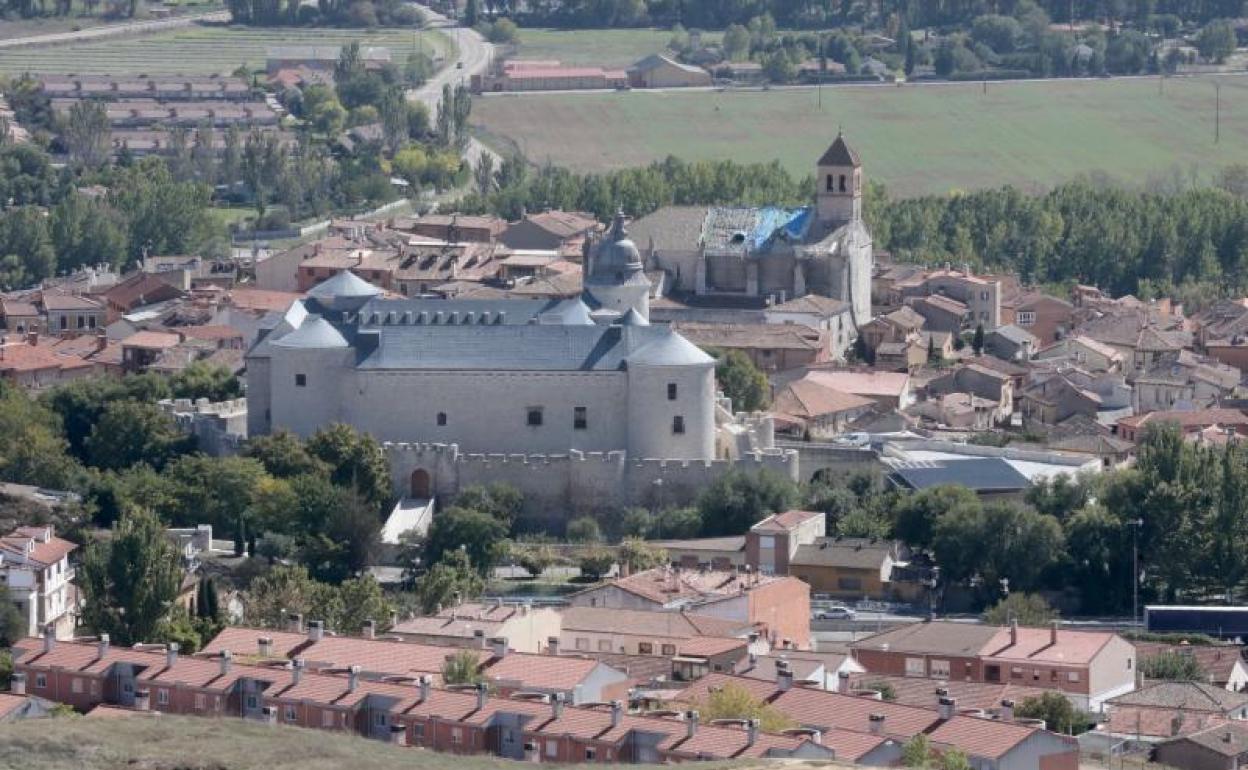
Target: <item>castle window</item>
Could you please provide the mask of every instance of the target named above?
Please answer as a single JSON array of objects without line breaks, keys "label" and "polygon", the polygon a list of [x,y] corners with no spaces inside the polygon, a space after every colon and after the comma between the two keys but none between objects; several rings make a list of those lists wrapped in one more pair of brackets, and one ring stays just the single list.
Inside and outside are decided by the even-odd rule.
[{"label": "castle window", "polygon": [[526,424],[529,426],[541,426],[543,422],[542,408],[538,407],[529,407],[527,410],[527,415]]},{"label": "castle window", "polygon": [[678,415],[673,417],[672,428],[672,432],[675,434],[685,434],[685,425],[683,416]]},{"label": "castle window", "polygon": [[302,373],[297,373],[295,376],[295,383],[296,387],[306,387],[307,381],[306,374]]},{"label": "castle window", "polygon": [[439,412],[436,416],[436,424],[439,426],[445,426],[447,423],[447,415],[443,412]]},{"label": "castle window", "polygon": [[839,176],[839,192],[846,192],[846,178],[843,174]]},{"label": "castle window", "polygon": [[678,388],[677,383],[667,383],[667,400],[672,401],[677,400]]},{"label": "castle window", "polygon": [[834,179],[833,175],[829,174],[826,178],[826,192],[835,192]]},{"label": "castle window", "polygon": [[587,429],[587,408],[582,406],[574,407],[574,429],[579,430],[583,430]]}]

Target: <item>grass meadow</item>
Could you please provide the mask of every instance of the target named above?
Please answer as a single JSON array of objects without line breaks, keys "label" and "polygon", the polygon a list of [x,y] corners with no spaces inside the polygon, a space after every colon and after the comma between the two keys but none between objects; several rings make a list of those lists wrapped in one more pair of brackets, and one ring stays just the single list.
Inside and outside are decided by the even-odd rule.
[{"label": "grass meadow", "polygon": [[770,90],[492,95],[475,101],[472,119],[488,143],[519,148],[532,161],[595,171],[639,165],[671,154],[685,159],[732,159],[745,162],[778,161],[795,174],[805,174],[841,128],[862,157],[869,177],[883,180],[894,194],[909,196],[1009,184],[1032,190],[1044,189],[1085,172],[1103,172],[1128,184],[1144,184],[1165,173],[1207,180],[1215,170],[1231,162],[1248,162],[1248,76],[1221,76],[1220,142],[1214,143],[1215,86],[1212,78],[1073,80],[1007,83],[969,84],[811,88]]},{"label": "grass meadow", "polygon": [[[522,28],[519,34],[519,43],[515,48],[514,57],[528,59],[555,59],[568,65],[597,66],[608,68],[623,68],[650,54],[665,52],[673,34],[668,29],[610,29],[564,30]],[[707,42],[718,41],[719,33],[705,33],[702,39]]]},{"label": "grass meadow", "polygon": [[111,38],[45,47],[25,47],[0,51],[0,74],[17,76],[23,73],[140,74],[228,74],[244,64],[253,69],[264,69],[266,49],[275,46],[334,46],[359,41],[363,46],[388,46],[395,62],[401,66],[410,52],[419,48],[430,55],[445,55],[450,49],[450,41],[440,33],[432,31],[418,32],[411,30],[359,30],[231,27],[220,25],[194,25],[189,27],[144,36]]}]

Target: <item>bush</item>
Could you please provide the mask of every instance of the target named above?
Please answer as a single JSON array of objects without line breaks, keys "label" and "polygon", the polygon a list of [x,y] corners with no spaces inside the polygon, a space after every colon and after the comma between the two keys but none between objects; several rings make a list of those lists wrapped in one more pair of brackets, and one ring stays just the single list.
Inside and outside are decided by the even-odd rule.
[{"label": "bush", "polygon": [[597,580],[609,573],[615,562],[614,555],[604,547],[595,547],[585,550],[580,556],[579,565],[583,575]]},{"label": "bush", "polygon": [[590,516],[583,516],[569,522],[566,528],[567,539],[572,542],[581,543],[593,543],[602,541],[602,533],[597,521]]}]

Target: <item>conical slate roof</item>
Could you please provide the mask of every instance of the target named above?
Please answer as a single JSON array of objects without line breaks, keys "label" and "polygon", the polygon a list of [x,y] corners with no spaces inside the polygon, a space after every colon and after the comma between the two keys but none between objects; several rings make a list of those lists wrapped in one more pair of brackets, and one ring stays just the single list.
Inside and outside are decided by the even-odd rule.
[{"label": "conical slate roof", "polygon": [[839,133],[832,144],[818,161],[818,166],[844,166],[861,167],[861,162],[857,152],[850,148],[844,139],[842,134]]},{"label": "conical slate roof", "polygon": [[316,349],[329,349],[349,347],[349,343],[341,333],[331,324],[323,318],[315,316],[305,321],[299,328],[276,340],[272,344],[276,346],[287,348]]},{"label": "conical slate roof", "polygon": [[379,296],[383,291],[347,270],[343,270],[333,277],[322,282],[308,291],[308,296],[321,300],[329,300],[337,298],[363,298]]},{"label": "conical slate roof", "polygon": [[654,366],[678,366],[702,364],[714,364],[714,359],[695,345],[669,328],[666,333],[655,340],[644,345],[626,356],[627,363]]},{"label": "conical slate roof", "polygon": [[626,326],[649,326],[649,321],[634,308],[631,308],[620,318],[619,323]]}]

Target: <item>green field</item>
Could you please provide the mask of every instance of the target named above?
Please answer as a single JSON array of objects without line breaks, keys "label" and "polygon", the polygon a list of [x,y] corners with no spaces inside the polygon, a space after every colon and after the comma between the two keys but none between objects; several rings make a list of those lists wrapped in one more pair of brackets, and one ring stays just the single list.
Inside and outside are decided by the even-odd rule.
[{"label": "green field", "polygon": [[391,49],[393,60],[401,66],[410,51],[420,47],[428,54],[443,55],[450,49],[450,41],[439,32],[403,30],[339,30],[335,29],[255,28],[200,25],[138,37],[121,37],[46,47],[0,50],[0,73],[16,75],[26,72],[101,74],[227,74],[244,64],[252,68],[264,68],[266,49],[275,46],[310,45],[324,46],[339,45],[357,41],[366,46],[384,46]]},{"label": "green field", "polygon": [[889,87],[824,87],[820,96],[815,89],[721,92],[650,92],[491,96],[474,102],[473,118],[488,142],[520,148],[531,161],[594,171],[638,165],[670,155],[688,159],[732,159],[749,163],[778,160],[795,174],[806,174],[841,126],[863,159],[869,177],[884,180],[895,194],[914,195],[1011,183],[1032,190],[1046,188],[1084,172],[1101,171],[1135,185],[1178,169],[1186,180],[1194,169],[1204,178],[1227,163],[1248,161],[1248,76],[1221,77],[1221,142],[1214,144],[1215,88],[1209,78],[1170,79],[1160,95],[1157,79],[1131,79],[1013,83],[973,84]]},{"label": "green field", "polygon": [[[608,68],[623,68],[650,54],[664,52],[673,34],[668,29],[612,29],[562,30],[522,28],[519,33],[520,41],[513,58],[536,59],[554,59],[569,65],[600,66]],[[720,34],[703,34],[704,42],[718,41]]]}]

